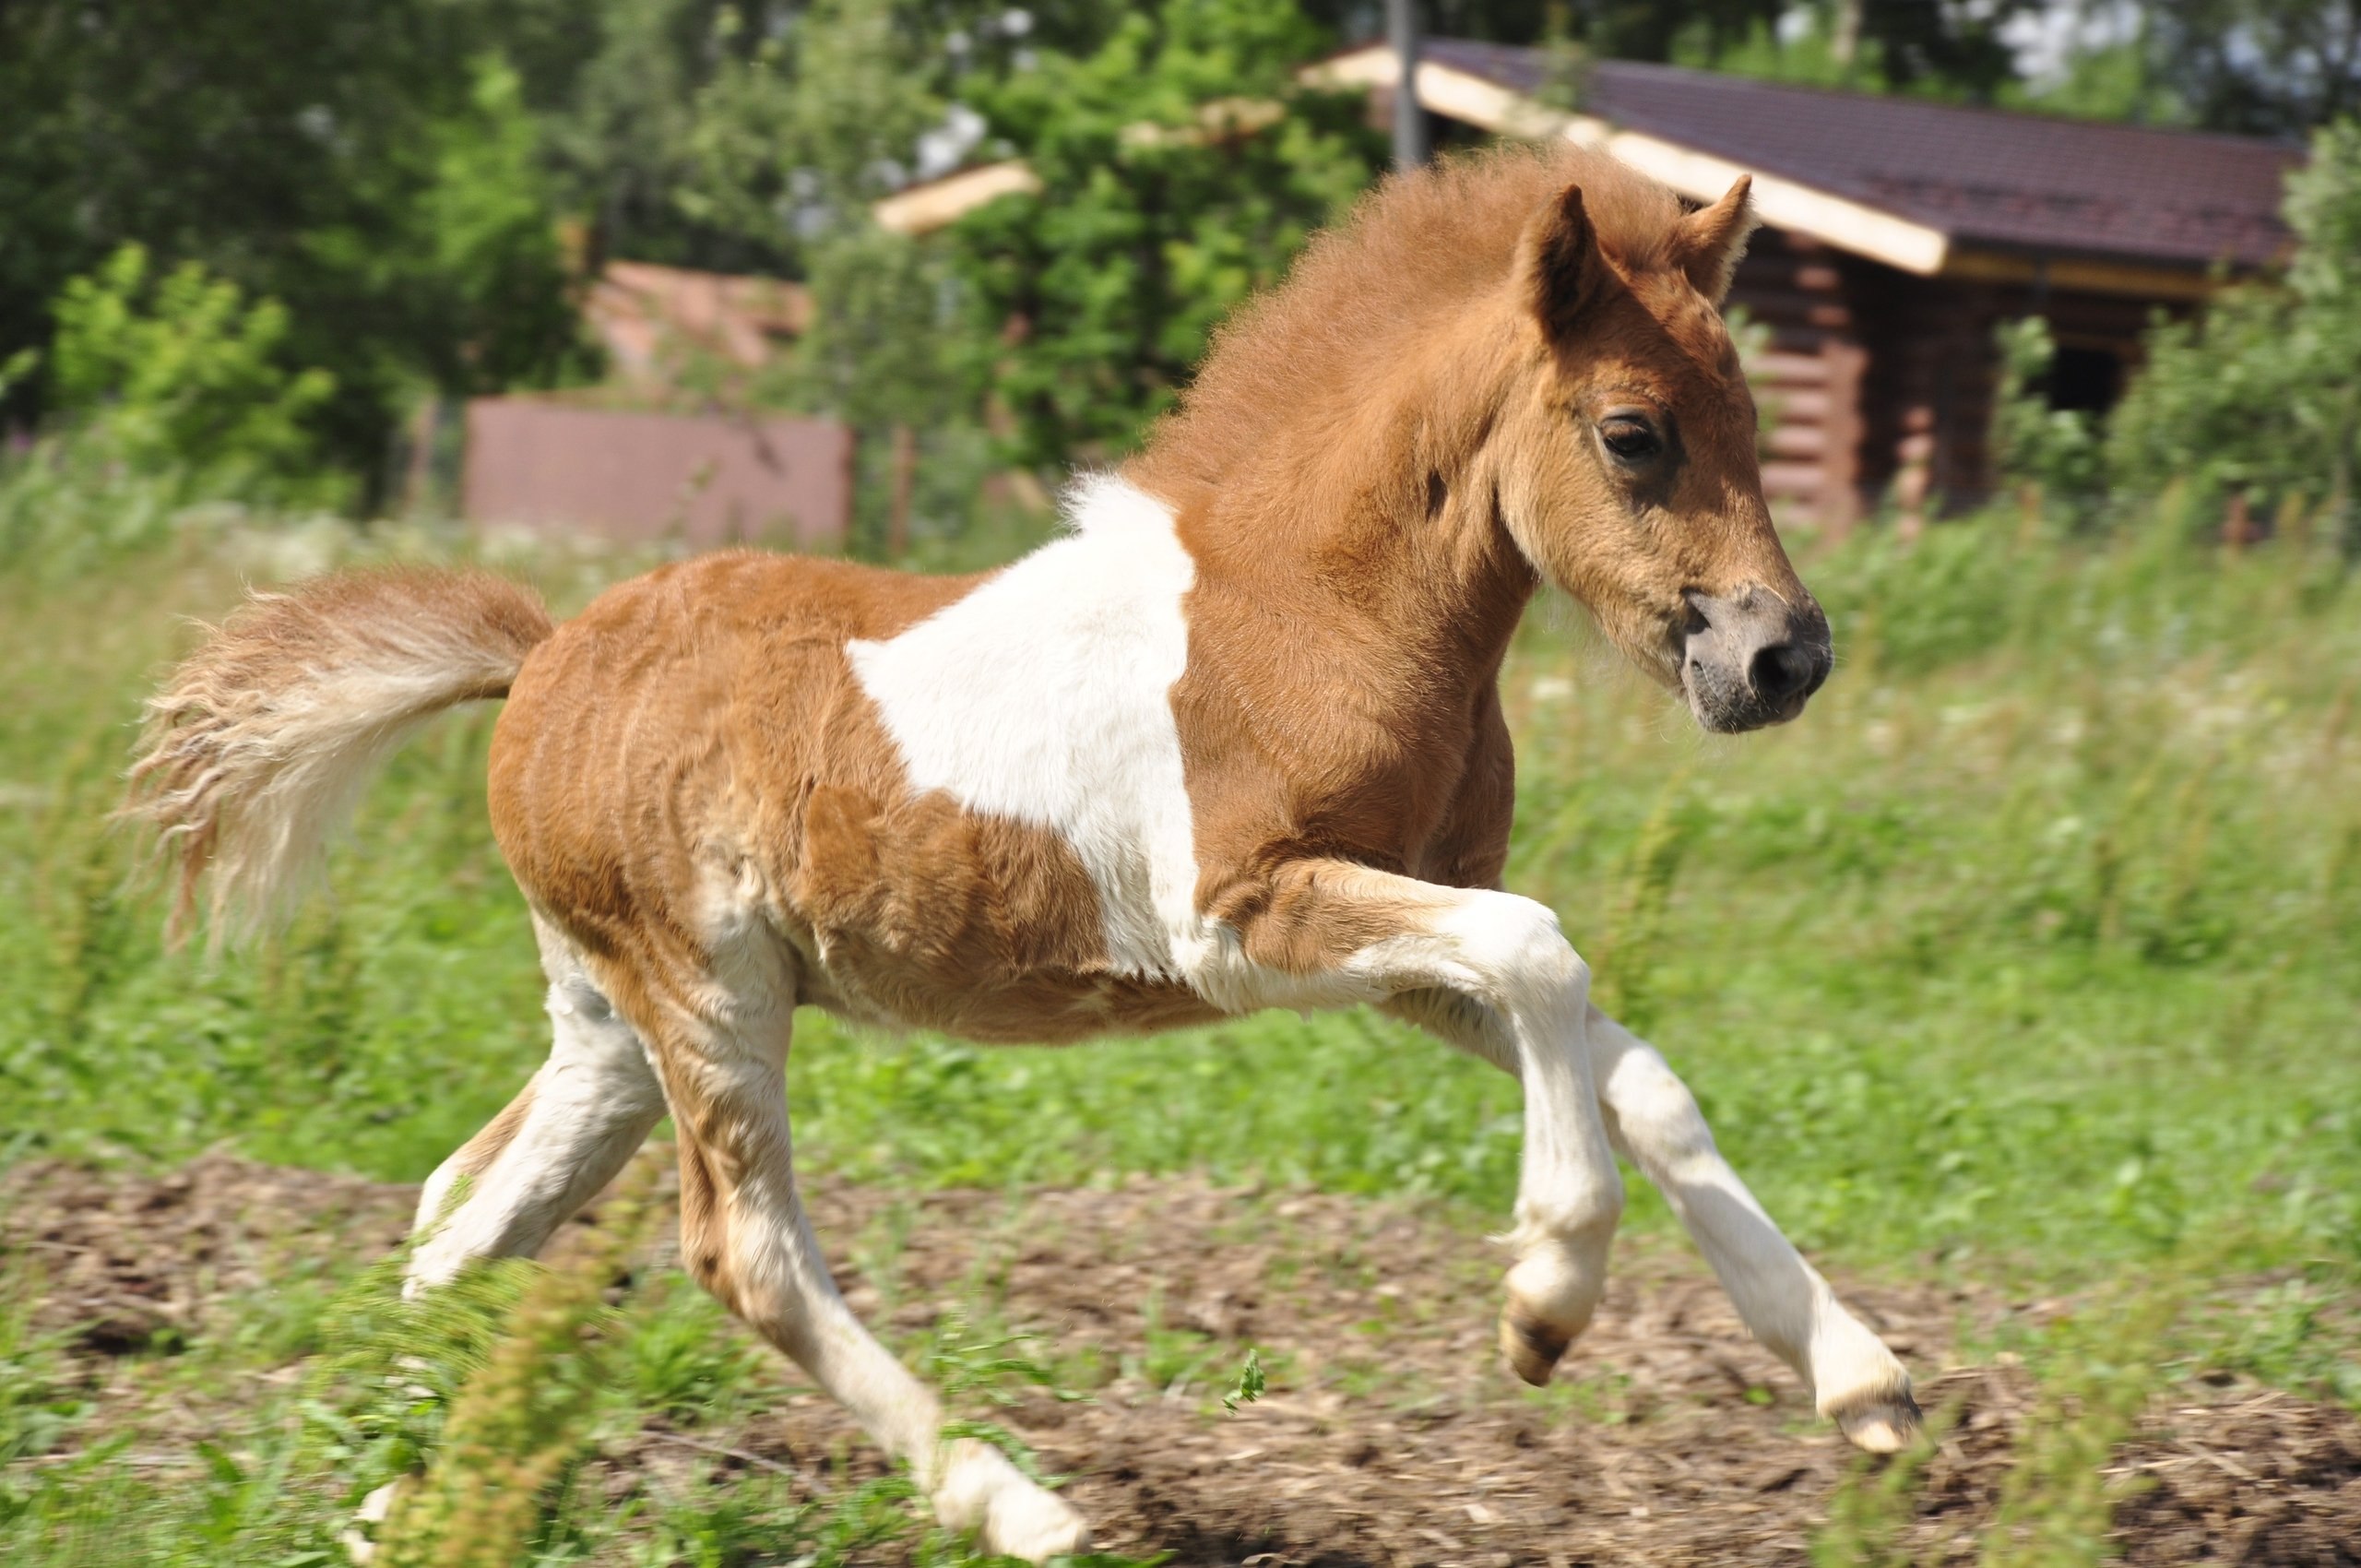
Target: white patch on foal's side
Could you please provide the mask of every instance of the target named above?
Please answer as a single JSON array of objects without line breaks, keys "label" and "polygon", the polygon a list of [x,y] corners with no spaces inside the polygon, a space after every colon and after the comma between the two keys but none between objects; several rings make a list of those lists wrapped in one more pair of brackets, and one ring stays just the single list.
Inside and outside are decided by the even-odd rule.
[{"label": "white patch on foal's side", "polygon": [[1115,476],[1080,479],[1065,498],[1072,532],[1036,551],[967,596],[890,640],[847,644],[856,678],[877,707],[916,790],[943,790],[967,809],[1054,829],[1072,846],[1097,886],[1110,962],[1128,976],[1188,980],[1203,937],[1193,906],[1196,866],[1180,742],[1168,695],[1187,666],[1188,635],[1181,603],[1196,575],[1169,507]]},{"label": "white patch on foal's side", "polygon": [[915,790],[943,790],[967,809],[1054,829],[1074,849],[1096,885],[1110,963],[1124,975],[1180,981],[1225,1010],[1346,1005],[1384,993],[1368,974],[1350,967],[1321,975],[1288,975],[1250,962],[1234,930],[1198,913],[1192,815],[1169,690],[1188,666],[1189,635],[1183,602],[1196,574],[1169,506],[1112,474],[1080,479],[1065,497],[1072,532],[1037,550],[961,600],[886,642],[854,640],[846,646],[857,679],[877,707]]}]

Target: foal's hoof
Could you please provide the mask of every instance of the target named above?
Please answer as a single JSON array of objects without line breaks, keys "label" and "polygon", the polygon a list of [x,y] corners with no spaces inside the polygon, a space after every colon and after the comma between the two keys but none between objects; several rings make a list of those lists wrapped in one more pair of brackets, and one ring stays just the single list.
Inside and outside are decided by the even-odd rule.
[{"label": "foal's hoof", "polygon": [[1859,1449],[1872,1454],[1888,1455],[1900,1452],[1920,1442],[1924,1432],[1923,1415],[1906,1385],[1887,1396],[1849,1403],[1826,1412],[1836,1421],[1845,1436]]},{"label": "foal's hoof", "polygon": [[932,1501],[938,1517],[949,1529],[974,1529],[979,1550],[986,1555],[1015,1557],[1038,1563],[1089,1549],[1089,1530],[1081,1515],[1060,1498],[1026,1479],[998,1451],[971,1439],[959,1444]]},{"label": "foal's hoof", "polygon": [[1510,1369],[1523,1381],[1536,1387],[1548,1384],[1555,1367],[1571,1344],[1572,1336],[1548,1324],[1513,1300],[1504,1309],[1500,1319],[1500,1344]]}]

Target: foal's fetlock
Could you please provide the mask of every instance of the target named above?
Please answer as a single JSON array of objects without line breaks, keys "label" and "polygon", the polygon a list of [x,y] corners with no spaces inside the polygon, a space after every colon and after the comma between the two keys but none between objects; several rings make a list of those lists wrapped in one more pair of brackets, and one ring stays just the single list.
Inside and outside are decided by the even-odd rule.
[{"label": "foal's fetlock", "polygon": [[1501,1352],[1512,1371],[1526,1384],[1544,1386],[1570,1345],[1587,1326],[1603,1289],[1603,1278],[1554,1248],[1529,1254],[1509,1271],[1499,1332]]},{"label": "foal's fetlock", "polygon": [[969,1438],[951,1445],[931,1500],[938,1519],[949,1530],[975,1530],[979,1549],[987,1555],[1017,1557],[1037,1563],[1088,1550],[1089,1529],[1082,1515],[1062,1499],[1025,1477],[1002,1453],[986,1443]]}]

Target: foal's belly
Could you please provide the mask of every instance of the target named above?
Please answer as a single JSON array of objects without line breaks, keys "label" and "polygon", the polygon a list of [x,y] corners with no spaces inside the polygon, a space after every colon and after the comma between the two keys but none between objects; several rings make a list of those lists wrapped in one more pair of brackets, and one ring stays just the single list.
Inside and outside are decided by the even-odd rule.
[{"label": "foal's belly", "polygon": [[873,950],[839,945],[827,960],[807,970],[800,1000],[843,1019],[896,1032],[927,1028],[978,1044],[1065,1045],[1109,1036],[1137,1035],[1207,1023],[1224,1015],[1180,984],[1106,975],[1040,970],[946,987],[912,983],[906,966]]},{"label": "foal's belly", "polygon": [[804,1000],[847,1016],[890,1027],[932,1028],[983,1042],[1064,1043],[1103,1034],[1144,1032],[1210,1020],[1220,1013],[1178,980],[1127,971],[1109,956],[1097,888],[1070,845],[1055,830],[965,809],[940,790],[883,799],[857,789],[822,786],[810,794],[794,868],[785,878],[780,923],[804,956]]}]

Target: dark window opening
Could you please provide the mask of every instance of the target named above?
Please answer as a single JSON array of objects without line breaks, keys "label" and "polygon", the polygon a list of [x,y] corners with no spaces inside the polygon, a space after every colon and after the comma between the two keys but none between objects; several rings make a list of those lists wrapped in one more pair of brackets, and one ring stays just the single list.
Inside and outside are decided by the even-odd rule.
[{"label": "dark window opening", "polygon": [[2121,393],[2124,369],[2120,358],[2108,349],[2061,345],[2056,350],[2048,380],[2047,401],[2051,410],[2104,412],[2112,408]]}]

